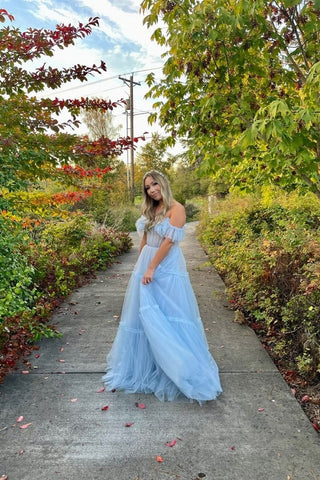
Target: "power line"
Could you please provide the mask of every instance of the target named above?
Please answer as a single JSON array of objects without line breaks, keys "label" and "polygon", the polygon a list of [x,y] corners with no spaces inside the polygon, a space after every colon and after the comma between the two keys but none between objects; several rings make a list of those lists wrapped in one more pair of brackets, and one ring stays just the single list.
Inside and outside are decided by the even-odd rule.
[{"label": "power line", "polygon": [[[151,68],[134,71],[112,76],[107,78],[100,79],[89,83],[85,83],[78,86],[68,88],[63,90],[59,90],[59,92],[54,92],[46,94],[48,95],[48,96],[60,94],[70,91],[72,91],[83,88],[98,84],[107,81],[112,80],[118,78],[123,75],[127,75],[146,72],[148,71],[159,70],[163,68],[161,67],[154,67],[156,68]],[[116,89],[122,87],[115,87],[111,89],[110,90]]]}]

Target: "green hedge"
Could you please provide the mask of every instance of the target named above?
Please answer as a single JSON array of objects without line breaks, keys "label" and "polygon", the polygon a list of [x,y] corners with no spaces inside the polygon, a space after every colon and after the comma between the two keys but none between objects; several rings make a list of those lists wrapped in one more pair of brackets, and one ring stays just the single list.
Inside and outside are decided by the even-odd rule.
[{"label": "green hedge", "polygon": [[242,312],[252,326],[267,339],[267,343],[279,362],[283,359],[307,379],[316,381],[320,379],[320,203],[313,195],[301,196],[294,194],[289,195],[269,193],[259,198],[251,197],[231,197],[218,203],[218,210],[213,217],[203,218],[199,231],[200,239],[208,253],[213,264],[224,280],[232,307]]}]

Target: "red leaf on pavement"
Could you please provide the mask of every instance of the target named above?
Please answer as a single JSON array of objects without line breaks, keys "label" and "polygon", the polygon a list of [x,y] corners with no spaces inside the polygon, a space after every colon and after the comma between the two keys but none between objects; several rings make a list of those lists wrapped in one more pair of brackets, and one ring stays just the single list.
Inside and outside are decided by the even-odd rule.
[{"label": "red leaf on pavement", "polygon": [[25,429],[29,427],[27,426],[29,426],[33,423],[28,423],[23,425],[22,426],[21,424],[20,429]]},{"label": "red leaf on pavement", "polygon": [[109,409],[109,406],[107,405],[103,407],[100,409],[103,411],[105,411]]},{"label": "red leaf on pavement", "polygon": [[301,400],[303,402],[308,402],[310,399],[311,398],[307,395],[304,395]]},{"label": "red leaf on pavement", "polygon": [[146,407],[146,405],[145,404],[136,402],[135,404],[136,406],[137,407],[141,409],[145,409]]},{"label": "red leaf on pavement", "polygon": [[73,403],[77,402],[78,399],[76,398],[69,400]]},{"label": "red leaf on pavement", "polygon": [[63,363],[67,362],[63,359],[57,359],[57,362]]},{"label": "red leaf on pavement", "polygon": [[105,387],[103,387],[96,392],[97,393],[101,393],[105,391]]},{"label": "red leaf on pavement", "polygon": [[231,449],[232,450],[234,451],[235,450],[235,446],[232,446]]},{"label": "red leaf on pavement", "polygon": [[60,350],[60,352],[63,352],[64,351],[64,347],[61,347]]},{"label": "red leaf on pavement", "polygon": [[314,423],[312,423],[313,426],[317,432],[320,432],[320,429],[318,425]]},{"label": "red leaf on pavement", "polygon": [[19,451],[19,455],[21,455],[26,451],[22,449],[22,450]]},{"label": "red leaf on pavement", "polygon": [[262,408],[261,406],[259,409],[258,407],[258,412],[263,412],[264,410],[263,406]]},{"label": "red leaf on pavement", "polygon": [[36,356],[34,357],[38,359],[40,356],[39,352],[38,354],[34,355]]},{"label": "red leaf on pavement", "polygon": [[23,416],[19,416],[16,421],[17,422],[19,423],[22,422],[22,421],[24,417]]},{"label": "red leaf on pavement", "polygon": [[171,447],[173,447],[176,443],[177,442],[175,438],[173,441],[169,442],[170,441],[166,442],[166,446]]},{"label": "red leaf on pavement", "polygon": [[130,427],[135,423],[133,422],[129,422],[125,424],[125,427]]},{"label": "red leaf on pavement", "polygon": [[163,458],[160,456],[156,456],[157,463],[158,462],[160,463],[163,462]]},{"label": "red leaf on pavement", "polygon": [[24,374],[29,374],[29,371],[25,370],[20,373]]}]

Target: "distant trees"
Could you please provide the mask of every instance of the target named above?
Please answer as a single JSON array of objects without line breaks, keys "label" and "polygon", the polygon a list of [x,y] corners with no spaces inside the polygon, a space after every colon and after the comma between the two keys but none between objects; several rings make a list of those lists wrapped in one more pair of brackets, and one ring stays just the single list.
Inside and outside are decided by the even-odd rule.
[{"label": "distant trees", "polygon": [[89,136],[92,140],[96,140],[102,137],[112,138],[116,138],[120,135],[121,125],[114,125],[114,118],[112,114],[111,110],[84,109],[82,114],[82,118],[89,131]]},{"label": "distant trees", "polygon": [[144,144],[136,155],[135,170],[135,176],[136,192],[141,195],[142,181],[143,175],[149,170],[157,170],[168,175],[171,168],[176,160],[175,156],[168,154],[167,149],[168,148],[163,139],[159,133],[153,133],[150,141]]}]

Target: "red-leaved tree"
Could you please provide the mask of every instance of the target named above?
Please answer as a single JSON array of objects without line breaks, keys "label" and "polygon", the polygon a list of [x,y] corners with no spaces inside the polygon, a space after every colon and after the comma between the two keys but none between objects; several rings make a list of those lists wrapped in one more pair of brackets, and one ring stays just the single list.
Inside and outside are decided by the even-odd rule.
[{"label": "red-leaved tree", "polygon": [[[28,181],[55,174],[58,168],[64,167],[64,174],[70,167],[73,179],[79,162],[85,170],[85,159],[91,159],[88,165],[95,165],[97,174],[103,175],[108,171],[105,160],[101,169],[92,159],[93,158],[107,159],[120,155],[124,149],[130,148],[135,142],[128,137],[111,140],[103,137],[91,143],[85,136],[81,138],[75,134],[79,121],[78,117],[83,109],[94,109],[111,110],[122,104],[122,100],[116,101],[85,98],[64,100],[45,98],[38,98],[34,95],[48,87],[53,90],[73,80],[86,81],[90,75],[99,74],[107,70],[104,62],[94,66],[76,65],[69,68],[58,69],[44,64],[33,71],[26,69],[26,62],[46,56],[53,57],[56,48],[63,49],[74,44],[76,39],[88,36],[99,23],[97,18],[90,18],[87,24],[80,23],[77,27],[70,25],[57,25],[55,30],[29,28],[25,33],[9,25],[0,29],[0,192],[5,188],[10,191],[21,188]],[[0,8],[0,21],[4,23],[13,21],[14,17],[5,10]],[[59,120],[64,109],[70,113],[70,119],[66,121]],[[65,127],[70,127],[74,129],[72,134],[70,129]]]}]

